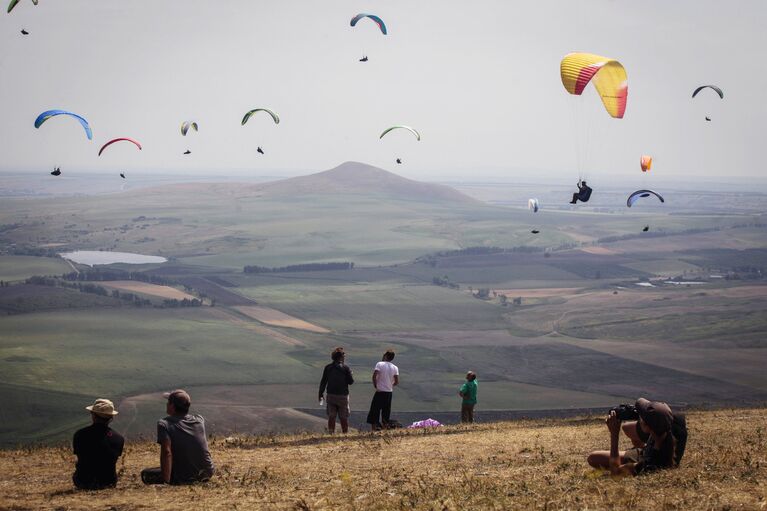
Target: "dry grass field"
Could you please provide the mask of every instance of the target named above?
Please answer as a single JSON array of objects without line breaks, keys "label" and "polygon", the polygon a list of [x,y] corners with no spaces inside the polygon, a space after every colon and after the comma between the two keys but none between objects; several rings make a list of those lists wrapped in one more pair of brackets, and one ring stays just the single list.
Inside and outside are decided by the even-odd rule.
[{"label": "dry grass field", "polygon": [[320,333],[329,333],[330,330],[289,315],[272,308],[260,306],[240,306],[234,308],[245,315],[265,324],[273,326],[297,329]]},{"label": "dry grass field", "polygon": [[158,447],[151,443],[129,444],[118,466],[120,478],[117,488],[95,492],[73,491],[70,478],[74,459],[68,448],[36,448],[0,452],[0,510],[48,510],[229,509],[358,510],[367,509],[396,510],[525,509],[685,509],[708,510],[739,509],[761,510],[767,505],[767,439],[765,433],[766,409],[691,412],[688,416],[690,435],[686,454],[679,469],[631,478],[614,478],[589,468],[584,461],[589,450],[606,447],[607,432],[601,418],[541,420],[446,427],[428,431],[399,431],[380,434],[356,433],[347,437],[313,434],[279,437],[242,437],[211,440],[211,451],[219,472],[209,483],[184,487],[145,487],[139,480],[140,469],[158,464]]},{"label": "dry grass field", "polygon": [[514,288],[516,289],[494,289],[493,291],[500,295],[500,294],[504,294],[508,297],[537,298],[555,296],[572,295],[583,288],[548,288],[526,289]]},{"label": "dry grass field", "polygon": [[606,247],[600,246],[593,246],[589,247],[585,247],[580,249],[580,250],[586,253],[592,254],[603,255],[613,255],[622,254],[623,252],[619,250],[611,249]]},{"label": "dry grass field", "polygon": [[[237,316],[235,312],[221,308],[217,308],[207,312],[213,317],[224,320],[233,325],[265,336],[287,346],[306,346],[303,341],[290,336],[284,333],[274,330],[256,322]],[[249,318],[247,315],[245,318]]]},{"label": "dry grass field", "polygon": [[174,299],[178,300],[189,299],[189,300],[196,299],[196,297],[173,287],[148,283],[137,281],[127,280],[129,281],[107,281],[99,283],[106,288],[158,297],[166,299]]}]

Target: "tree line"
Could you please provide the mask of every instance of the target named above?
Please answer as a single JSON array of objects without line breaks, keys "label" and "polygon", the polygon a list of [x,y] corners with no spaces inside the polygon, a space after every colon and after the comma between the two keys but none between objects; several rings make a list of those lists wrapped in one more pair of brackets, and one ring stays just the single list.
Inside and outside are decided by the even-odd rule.
[{"label": "tree line", "polygon": [[41,276],[33,276],[25,280],[25,284],[67,288],[76,290],[83,293],[87,293],[105,297],[111,297],[131,304],[138,307],[151,306],[165,308],[197,307],[202,305],[202,300],[195,298],[191,299],[185,298],[181,300],[175,299],[164,299],[161,305],[156,305],[150,300],[133,293],[122,291],[116,289],[111,291],[99,285],[89,282],[77,282],[63,281],[57,278]]},{"label": "tree line", "polygon": [[505,248],[490,246],[475,246],[461,249],[442,251],[418,257],[415,262],[429,265],[435,268],[440,258],[445,258],[461,256],[506,254],[515,253],[535,253],[544,252],[544,248],[540,247],[526,246],[520,246]]},{"label": "tree line", "polygon": [[72,281],[105,281],[130,280],[160,285],[172,286],[178,284],[175,281],[155,275],[144,273],[110,269],[111,270],[93,268],[93,269],[84,270],[79,272],[73,272],[61,275],[63,280]]},{"label": "tree line", "polygon": [[269,267],[250,265],[244,267],[244,273],[280,273],[299,272],[322,271],[350,270],[354,268],[354,262],[330,262],[326,263],[311,263],[292,265],[281,267]]}]

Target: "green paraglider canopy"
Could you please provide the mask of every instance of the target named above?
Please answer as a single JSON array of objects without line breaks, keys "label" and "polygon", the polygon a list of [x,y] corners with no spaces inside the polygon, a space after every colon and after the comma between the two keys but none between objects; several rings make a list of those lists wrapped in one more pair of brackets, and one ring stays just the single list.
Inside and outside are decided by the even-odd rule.
[{"label": "green paraglider canopy", "polygon": [[383,131],[379,137],[381,139],[388,133],[396,129],[405,129],[413,133],[416,137],[419,142],[421,137],[418,131],[411,127],[403,125],[395,125]]},{"label": "green paraglider canopy", "polygon": [[254,114],[261,111],[265,112],[271,116],[275,124],[279,124],[280,120],[277,114],[271,110],[264,108],[257,108],[247,112],[244,116],[241,123],[243,125],[245,125],[251,117]]},{"label": "green paraglider canopy", "polygon": [[198,126],[197,122],[193,121],[184,121],[181,125],[181,135],[186,136],[190,128],[194,130],[194,131],[198,131]]},{"label": "green paraglider canopy", "polygon": [[[7,13],[10,13],[14,8],[20,1],[21,0],[11,0],[7,9]],[[38,0],[32,0],[32,1],[34,5],[38,5]]]}]

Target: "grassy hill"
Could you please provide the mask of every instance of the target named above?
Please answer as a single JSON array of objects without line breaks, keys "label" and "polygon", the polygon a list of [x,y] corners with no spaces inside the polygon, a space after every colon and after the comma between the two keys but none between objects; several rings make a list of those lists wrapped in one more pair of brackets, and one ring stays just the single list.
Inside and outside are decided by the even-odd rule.
[{"label": "grassy hill", "polygon": [[276,437],[232,437],[211,439],[211,452],[219,473],[207,484],[188,487],[145,487],[139,480],[140,469],[158,464],[158,446],[150,442],[129,443],[118,467],[120,478],[117,488],[96,492],[74,491],[70,480],[75,460],[68,447],[26,449],[0,452],[0,509],[17,511],[47,509],[207,509],[390,510],[531,509],[712,509],[764,509],[767,496],[767,438],[764,431],[767,409],[735,410],[688,413],[689,441],[681,468],[633,478],[614,478],[589,468],[584,459],[592,449],[607,448],[607,431],[600,417],[551,420],[538,420],[445,427],[428,431],[399,431],[383,433],[352,433],[346,437],[311,434]]},{"label": "grassy hill", "polygon": [[482,202],[445,185],[411,180],[385,170],[364,163],[348,161],[331,169],[307,175],[256,184],[244,183],[194,183],[174,184],[139,190],[126,194],[138,197],[144,197],[148,195],[196,192],[203,196],[214,195],[231,199],[293,197],[299,195],[331,196],[342,195],[355,195],[388,197],[404,200],[410,199],[420,202],[449,202],[483,206]]},{"label": "grassy hill", "polygon": [[411,180],[385,170],[359,162],[346,162],[334,168],[314,174],[240,188],[246,193],[250,191],[269,196],[289,196],[297,194],[368,194],[387,195],[403,199],[411,198],[420,202],[445,201],[478,205],[482,203],[448,186]]}]

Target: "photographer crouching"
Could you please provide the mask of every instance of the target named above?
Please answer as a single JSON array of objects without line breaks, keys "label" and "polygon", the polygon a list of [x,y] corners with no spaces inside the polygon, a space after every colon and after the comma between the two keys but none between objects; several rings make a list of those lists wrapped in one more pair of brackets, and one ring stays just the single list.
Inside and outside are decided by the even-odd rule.
[{"label": "photographer crouching", "polygon": [[[610,410],[606,422],[611,438],[610,451],[594,451],[587,458],[588,463],[595,468],[607,469],[614,475],[636,475],[656,470],[677,467],[681,461],[686,446],[687,436],[686,421],[683,414],[674,414],[666,403],[650,401],[640,397],[633,406],[624,404]],[[619,436],[621,428],[635,447],[626,451],[619,451]]]}]

